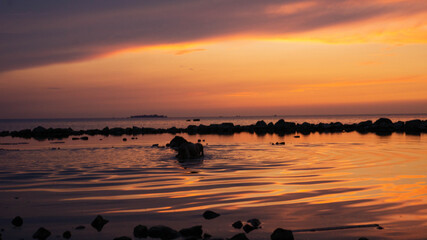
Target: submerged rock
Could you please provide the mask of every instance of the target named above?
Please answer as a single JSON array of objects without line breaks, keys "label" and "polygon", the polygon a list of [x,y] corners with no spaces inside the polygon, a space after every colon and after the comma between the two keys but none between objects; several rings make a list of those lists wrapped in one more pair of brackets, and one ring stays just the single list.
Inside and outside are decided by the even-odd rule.
[{"label": "submerged rock", "polygon": [[133,240],[131,238],[126,236],[121,236],[123,237],[114,238],[114,240]]},{"label": "submerged rock", "polygon": [[180,233],[182,237],[186,238],[191,237],[193,237],[197,239],[201,238],[203,233],[202,226],[200,225],[196,226],[194,226],[190,228],[181,229],[179,232]]},{"label": "submerged rock", "polygon": [[209,210],[208,210],[203,213],[203,217],[208,220],[213,219],[220,216],[221,215],[217,213]]},{"label": "submerged rock", "polygon": [[200,158],[204,156],[204,154],[203,145],[199,143],[193,144],[195,143],[188,142],[180,145],[180,146],[178,149],[178,153],[176,156],[179,160],[194,159]]},{"label": "submerged rock", "polygon": [[23,220],[20,216],[16,216],[11,222],[14,226],[19,227],[23,225]]},{"label": "submerged rock", "polygon": [[146,226],[141,225],[137,225],[134,229],[133,233],[134,237],[139,238],[146,238],[148,235],[148,230]]},{"label": "submerged rock", "polygon": [[249,224],[245,224],[243,227],[243,229],[246,233],[250,233],[252,231],[256,229],[257,228]]},{"label": "submerged rock", "polygon": [[160,238],[163,240],[170,240],[175,239],[179,237],[179,233],[175,230],[169,227],[161,225],[157,225],[159,226],[154,226],[149,229],[148,232],[148,236],[152,238]]},{"label": "submerged rock", "polygon": [[62,234],[63,238],[68,239],[72,238],[71,237],[71,232],[70,231],[66,231]]},{"label": "submerged rock", "polygon": [[241,229],[243,226],[243,224],[240,220],[235,222],[232,224],[233,227],[237,229]]},{"label": "submerged rock", "polygon": [[100,215],[99,215],[92,221],[91,226],[93,227],[99,232],[103,229],[104,225],[108,223],[109,221],[105,219]]},{"label": "submerged rock", "polygon": [[271,234],[270,239],[273,240],[294,240],[293,234],[291,230],[281,229],[283,228],[278,228]]},{"label": "submerged rock", "polygon": [[81,225],[79,226],[78,226],[74,229],[77,230],[81,230],[85,229],[85,226]]},{"label": "submerged rock", "polygon": [[182,144],[187,143],[188,143],[188,141],[182,137],[180,136],[176,136],[170,141],[169,146],[169,147],[174,149],[177,150],[178,150],[178,149]]},{"label": "submerged rock", "polygon": [[228,240],[249,240],[244,233],[240,233],[233,236],[233,237]]},{"label": "submerged rock", "polygon": [[253,227],[258,228],[261,224],[260,220],[256,218],[251,219],[247,220],[248,224],[249,222]]},{"label": "submerged rock", "polygon": [[48,238],[51,234],[52,233],[48,230],[42,227],[40,227],[32,236],[33,239],[44,240]]}]

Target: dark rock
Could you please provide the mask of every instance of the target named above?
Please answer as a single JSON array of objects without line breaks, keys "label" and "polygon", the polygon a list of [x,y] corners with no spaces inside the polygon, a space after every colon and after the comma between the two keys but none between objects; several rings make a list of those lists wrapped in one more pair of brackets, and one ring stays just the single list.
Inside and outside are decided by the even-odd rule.
[{"label": "dark rock", "polygon": [[294,240],[293,234],[291,230],[281,229],[283,228],[278,228],[271,234],[270,239],[273,240]]},{"label": "dark rock", "polygon": [[248,224],[249,222],[253,227],[258,228],[261,224],[260,220],[256,218],[251,219],[247,220]]},{"label": "dark rock", "polygon": [[127,141],[127,138],[124,138],[121,140],[126,141]]},{"label": "dark rock", "polygon": [[75,137],[73,137],[72,140],[79,140],[81,138]]},{"label": "dark rock", "polygon": [[51,234],[52,233],[48,230],[42,227],[40,227],[32,236],[33,239],[44,240],[48,238]]},{"label": "dark rock", "polygon": [[169,147],[174,149],[177,150],[178,150],[181,145],[185,143],[188,143],[188,141],[182,137],[180,136],[176,136],[170,141],[169,146]]},{"label": "dark rock", "polygon": [[255,127],[262,128],[263,128],[267,127],[267,123],[266,125],[265,121],[261,120],[262,121],[257,121],[257,124],[256,122]]},{"label": "dark rock", "polygon": [[19,227],[23,225],[23,220],[20,216],[16,216],[11,222],[14,226]]},{"label": "dark rock", "polygon": [[150,147],[159,147],[159,144],[154,144]]},{"label": "dark rock", "polygon": [[369,121],[364,121],[357,124],[356,127],[357,131],[362,132],[367,132],[371,130],[372,125],[373,125],[371,120],[367,120]]},{"label": "dark rock", "polygon": [[200,158],[204,156],[203,145],[199,143],[193,144],[195,143],[188,142],[180,145],[180,146],[178,149],[178,154],[175,156],[180,160],[195,159]]},{"label": "dark rock", "polygon": [[194,121],[200,121],[200,119],[196,118],[194,119],[192,120]]},{"label": "dark rock", "polygon": [[200,225],[196,226],[194,226],[190,228],[181,229],[179,232],[180,233],[182,237],[186,238],[190,237],[201,238],[203,233],[202,226]]},{"label": "dark rock", "polygon": [[81,230],[85,229],[85,226],[81,225],[76,227],[75,226],[75,230]]},{"label": "dark rock", "polygon": [[235,222],[232,224],[233,227],[237,229],[241,229],[243,226],[243,224],[240,220]]},{"label": "dark rock", "polygon": [[213,219],[220,216],[220,214],[214,212],[209,210],[208,210],[203,213],[203,217],[208,220]]},{"label": "dark rock", "polygon": [[249,224],[245,224],[243,227],[243,230],[247,233],[248,233],[256,229],[257,228]]},{"label": "dark rock", "polygon": [[72,238],[71,237],[71,232],[70,231],[66,231],[62,234],[63,238],[68,239]]},{"label": "dark rock", "polygon": [[148,235],[148,230],[146,226],[140,225],[138,225],[134,228],[133,233],[134,237],[139,238],[146,238]]},{"label": "dark rock", "polygon": [[394,126],[393,122],[390,119],[386,118],[381,118],[374,122],[373,127],[375,131],[386,132],[390,132],[394,130]]},{"label": "dark rock", "polygon": [[364,237],[362,237],[357,240],[368,240],[368,238]]},{"label": "dark rock", "polygon": [[105,219],[100,215],[96,215],[98,216],[92,221],[91,226],[93,227],[99,232],[103,229],[104,225],[108,223],[109,221]]},{"label": "dark rock", "polygon": [[204,233],[203,236],[203,240],[209,239],[213,236],[207,233]]},{"label": "dark rock", "polygon": [[244,233],[240,233],[233,236],[233,237],[228,240],[249,240]]},{"label": "dark rock", "polygon": [[90,139],[86,136],[82,137],[79,138],[82,140],[86,140]]},{"label": "dark rock", "polygon": [[404,128],[406,132],[420,132],[421,127],[422,123],[422,121],[418,119],[414,120],[406,121],[404,125]]},{"label": "dark rock", "polygon": [[114,240],[133,240],[129,237],[125,236],[121,236],[121,237],[114,238]]},{"label": "dark rock", "polygon": [[173,229],[166,226],[158,225],[160,226],[155,226],[151,227],[148,231],[148,236],[152,238],[160,238],[163,240],[168,240],[175,239],[179,237],[179,233]]}]

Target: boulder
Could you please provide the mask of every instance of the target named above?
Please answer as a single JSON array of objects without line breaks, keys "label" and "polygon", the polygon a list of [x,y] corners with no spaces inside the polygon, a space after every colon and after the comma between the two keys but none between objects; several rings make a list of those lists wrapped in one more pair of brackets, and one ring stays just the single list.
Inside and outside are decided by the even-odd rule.
[{"label": "boulder", "polygon": [[237,229],[241,229],[243,227],[243,223],[241,221],[237,221],[233,223],[232,226]]},{"label": "boulder", "polygon": [[243,227],[243,230],[247,233],[248,233],[256,229],[257,228],[249,224],[245,224]]},{"label": "boulder", "polygon": [[175,230],[169,227],[161,225],[157,225],[159,226],[154,226],[149,229],[148,232],[148,236],[152,238],[159,238],[163,240],[170,240],[175,239],[179,237],[179,233]]},{"label": "boulder", "polygon": [[139,238],[146,238],[148,235],[148,230],[146,226],[140,225],[138,225],[134,228],[133,233],[134,237]]},{"label": "boulder", "polygon": [[71,232],[69,231],[65,231],[62,235],[64,239],[70,239],[71,237]]},{"label": "boulder", "polygon": [[293,234],[291,230],[281,229],[283,228],[278,228],[271,234],[270,239],[273,240],[294,240]]},{"label": "boulder", "polygon": [[228,240],[249,240],[244,233],[240,233],[233,236],[233,237]]},{"label": "boulder", "polygon": [[51,234],[52,233],[48,230],[42,227],[40,227],[33,235],[32,237],[33,239],[44,240],[48,238]]},{"label": "boulder", "polygon": [[201,225],[197,225],[199,226],[194,226],[190,228],[185,228],[180,230],[179,232],[182,237],[186,238],[190,238],[190,237],[198,239],[202,238],[203,230]]},{"label": "boulder", "polygon": [[251,224],[253,227],[258,228],[261,224],[260,220],[256,218],[252,218],[254,219],[249,219],[247,222]]},{"label": "boulder", "polygon": [[381,118],[374,122],[373,126],[372,126],[375,131],[380,132],[389,132],[394,131],[394,125],[392,121],[390,119],[386,118]]}]

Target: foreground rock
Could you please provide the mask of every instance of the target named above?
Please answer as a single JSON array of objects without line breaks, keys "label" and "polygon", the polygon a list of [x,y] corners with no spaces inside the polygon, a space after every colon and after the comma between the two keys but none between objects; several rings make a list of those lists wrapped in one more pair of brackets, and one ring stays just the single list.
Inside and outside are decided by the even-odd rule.
[{"label": "foreground rock", "polygon": [[108,223],[109,221],[105,219],[100,215],[99,215],[92,221],[91,226],[93,227],[99,232],[103,229],[104,225]]},{"label": "foreground rock", "polygon": [[20,216],[16,216],[11,222],[15,227],[19,227],[23,225],[23,220]]},{"label": "foreground rock", "polygon": [[249,240],[245,234],[244,233],[240,233],[233,236],[233,237],[228,240]]},{"label": "foreground rock", "polygon": [[42,227],[40,228],[34,233],[32,237],[33,239],[44,240],[48,238],[51,234],[52,233],[48,230]]},{"label": "foreground rock", "polygon": [[69,239],[71,238],[71,232],[69,231],[65,231],[62,236],[64,237],[62,238]]},{"label": "foreground rock", "polygon": [[148,231],[147,227],[142,225],[139,225],[135,227],[133,233],[134,237],[139,238],[146,238],[148,235]]},{"label": "foreground rock", "polygon": [[169,227],[161,225],[157,226],[155,226],[151,227],[148,231],[148,236],[152,238],[159,238],[163,240],[170,240],[175,239],[179,237],[179,233],[175,230]]},{"label": "foreground rock", "polygon": [[203,230],[201,225],[197,225],[199,226],[194,226],[190,228],[181,229],[179,232],[182,237],[186,238],[186,239],[191,237],[194,238],[198,239],[202,238]]},{"label": "foreground rock", "polygon": [[280,228],[277,228],[271,235],[270,239],[273,240],[294,240],[293,234],[292,231]]}]

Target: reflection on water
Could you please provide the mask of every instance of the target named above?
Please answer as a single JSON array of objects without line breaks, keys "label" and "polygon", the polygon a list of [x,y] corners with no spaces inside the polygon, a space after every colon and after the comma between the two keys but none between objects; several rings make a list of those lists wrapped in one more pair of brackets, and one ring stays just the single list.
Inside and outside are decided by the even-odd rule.
[{"label": "reflection on water", "polygon": [[[342,134],[313,134],[296,138],[291,135],[280,136],[267,134],[263,136],[244,133],[227,136],[207,135],[183,136],[194,142],[201,138],[206,139],[205,156],[203,160],[181,164],[173,158],[174,152],[166,148],[151,148],[152,143],[163,145],[173,137],[169,134],[144,136],[124,142],[120,138],[108,137],[92,137],[87,141],[74,141],[66,139],[60,144],[27,140],[28,144],[18,145],[2,145],[0,152],[0,196],[1,206],[0,227],[5,228],[4,236],[19,237],[29,237],[40,225],[51,229],[55,236],[84,223],[88,226],[87,230],[74,233],[77,239],[110,239],[115,236],[131,235],[133,227],[139,224],[149,225],[165,224],[177,229],[202,224],[205,230],[217,237],[230,237],[239,232],[230,226],[236,220],[245,220],[256,217],[262,221],[264,227],[248,234],[249,239],[268,239],[271,232],[278,227],[295,230],[302,229],[365,224],[380,224],[385,230],[378,230],[374,228],[341,230],[310,233],[295,233],[296,239],[356,239],[363,236],[373,239],[424,239],[427,222],[427,177],[427,146],[426,135],[410,136],[403,134],[394,134],[384,137],[371,134],[346,133]],[[99,213],[111,221],[100,234],[90,228],[88,224]],[[202,219],[201,214],[206,208],[222,213],[220,218],[209,221]],[[25,228],[13,229],[9,226],[12,218],[20,214],[25,220]],[[2,138],[2,143],[22,142],[22,139]],[[271,145],[284,140],[287,145]]]}]

